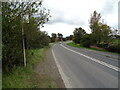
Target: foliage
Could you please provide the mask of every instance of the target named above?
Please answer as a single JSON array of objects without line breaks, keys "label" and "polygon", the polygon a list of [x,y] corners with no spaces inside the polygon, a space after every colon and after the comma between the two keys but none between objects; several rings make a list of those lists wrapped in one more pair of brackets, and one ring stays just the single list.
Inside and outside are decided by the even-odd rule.
[{"label": "foliage", "polygon": [[68,39],[64,38],[61,40],[65,41]]},{"label": "foliage", "polygon": [[120,53],[120,44],[116,44],[118,45],[110,45],[105,49],[111,52],[115,52]]},{"label": "foliage", "polygon": [[[113,53],[111,54],[117,54],[118,55],[119,53],[119,51],[116,53],[116,50],[114,53],[107,50],[108,49],[105,50],[93,48],[84,47],[78,44],[76,44],[72,42],[68,43],[67,44],[67,45],[79,48],[82,48],[92,50],[104,52]],[[119,46],[120,46],[120,45],[119,44]]]},{"label": "foliage", "polygon": [[57,37],[56,33],[52,33],[51,35],[52,37],[51,38],[51,42],[55,42]]},{"label": "foliage", "polygon": [[72,33],[74,34],[73,39],[74,43],[80,43],[81,39],[82,41],[83,35],[87,34],[86,33],[85,30],[80,27],[81,28],[75,28],[74,32]]},{"label": "foliage", "polygon": [[119,43],[116,44],[116,40],[118,39],[118,41],[120,36],[117,34],[119,33],[117,29],[113,30],[112,31],[111,27],[104,23],[103,20],[101,23],[101,14],[96,12],[95,10],[92,15],[91,13],[91,15],[89,23],[90,24],[89,26],[91,30],[91,34],[87,34],[84,29],[80,28],[82,27],[78,28],[75,28],[74,33],[73,31],[74,36],[73,37],[73,41],[75,44],[79,44],[83,46],[84,47],[90,47],[92,45],[100,47],[105,49],[109,51],[118,52],[119,52],[119,47],[118,45]]},{"label": "foliage", "polygon": [[101,44],[99,43],[104,42],[109,43],[110,37],[109,36],[111,32],[111,28],[106,24],[100,22],[101,18],[101,14],[96,12],[97,11],[94,11],[90,18],[90,23],[89,21],[92,34],[92,42],[93,40],[95,44]]},{"label": "foliage", "polygon": [[73,35],[70,35],[69,38],[69,40],[73,40]]},{"label": "foliage", "polygon": [[81,45],[85,47],[89,47],[92,43],[91,36],[91,34],[86,34],[82,37],[84,38],[81,40]]},{"label": "foliage", "polygon": [[[25,42],[27,47],[31,48],[42,47],[49,44],[49,38],[46,32],[42,32],[39,27],[43,27],[43,24],[49,20],[50,15],[49,14],[49,10],[48,12],[44,9],[42,9],[41,4],[42,6],[42,1],[36,3],[31,1],[32,2],[2,2],[2,23],[3,27],[2,29],[3,33],[2,38],[3,57],[2,59],[3,67],[3,71],[10,71],[11,69],[21,65],[23,65],[23,52],[22,48],[23,40],[23,38]],[[24,34],[22,33],[22,29],[24,30]]]},{"label": "foliage", "polygon": [[110,36],[111,32],[111,28],[106,24],[103,24],[100,26],[101,30],[101,34],[102,32],[101,37],[101,42],[108,44],[111,40]]},{"label": "foliage", "polygon": [[[50,87],[48,88],[52,87],[52,88],[56,87],[56,83],[55,82],[51,77],[46,75],[42,76],[40,74],[36,73],[35,72],[33,69],[34,65],[36,65],[39,61],[39,63],[42,62],[43,58],[45,57],[45,53],[48,47],[44,47],[46,48],[38,49],[34,49],[28,50],[28,52],[27,59],[29,60],[27,66],[28,67],[18,67],[13,70],[15,71],[11,71],[13,72],[7,75],[3,75],[3,81],[2,85],[3,89],[10,88],[35,88]],[[32,51],[34,54],[33,56],[31,53]]]},{"label": "foliage", "polygon": [[63,37],[64,36],[60,33],[57,34],[58,38],[58,41],[62,41]]}]

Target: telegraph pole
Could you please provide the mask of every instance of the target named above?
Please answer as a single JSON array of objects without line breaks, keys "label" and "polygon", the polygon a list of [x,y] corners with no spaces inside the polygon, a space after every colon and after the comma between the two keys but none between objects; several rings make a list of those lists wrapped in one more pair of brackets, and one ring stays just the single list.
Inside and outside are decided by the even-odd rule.
[{"label": "telegraph pole", "polygon": [[22,24],[22,33],[23,41],[22,39],[23,43],[23,49],[24,61],[24,65],[26,68],[26,56],[25,45],[24,34],[23,23]]},{"label": "telegraph pole", "polygon": [[[22,35],[23,47],[23,53],[24,59],[23,57],[24,61],[24,65],[26,68],[26,57],[25,44],[24,35],[23,22],[23,15],[21,11],[22,24]],[[22,7],[23,9],[23,6]],[[22,9],[21,8],[21,10],[22,10]]]}]

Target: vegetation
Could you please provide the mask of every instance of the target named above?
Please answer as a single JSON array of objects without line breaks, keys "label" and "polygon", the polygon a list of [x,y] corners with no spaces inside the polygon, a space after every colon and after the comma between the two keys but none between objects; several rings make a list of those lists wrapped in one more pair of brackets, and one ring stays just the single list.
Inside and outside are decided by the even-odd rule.
[{"label": "vegetation", "polygon": [[[39,30],[43,27],[44,27],[44,24],[49,21],[50,15],[50,11],[42,7],[42,0],[38,2],[2,2],[2,35],[2,59],[3,79],[3,88],[20,88],[18,87],[29,88],[42,87],[42,85],[46,87],[55,87],[54,83],[49,76],[47,76],[39,77],[33,70],[33,66],[38,62],[43,60],[45,54],[44,54],[46,49],[40,49],[42,48],[49,45],[50,42],[73,40],[74,43],[68,43],[68,45],[76,47],[80,47],[84,48],[85,47],[89,48],[92,45],[94,45],[105,49],[106,50],[114,52],[120,52],[120,41],[119,37],[116,33],[117,29],[116,32],[112,32],[112,29],[106,24],[101,22],[101,14],[94,11],[90,18],[90,23],[89,21],[91,32],[91,34],[87,34],[84,29],[80,27],[75,29],[73,33],[73,35],[71,35],[65,38],[62,37],[64,36],[60,33],[56,34],[57,33],[52,33],[52,37],[48,36],[47,32]],[[23,42],[25,45],[27,60],[27,66],[23,67],[24,63],[23,58],[23,47],[24,49]]]},{"label": "vegetation", "polygon": [[2,60],[3,68],[2,68],[4,73],[9,72],[14,68],[16,68],[20,66],[23,66],[23,41],[25,44],[25,49],[32,49],[41,48],[48,45],[50,41],[49,37],[46,32],[44,32],[40,31],[40,27],[43,27],[43,24],[48,21],[50,16],[49,14],[49,10],[47,11],[43,8],[41,7],[42,3],[42,0],[36,3],[31,1],[32,2],[2,2],[2,26],[3,24],[2,33],[2,53],[3,55]]},{"label": "vegetation", "polygon": [[87,34],[86,33],[85,30],[80,27],[81,28],[75,28],[74,33],[73,31],[74,36],[73,41],[76,43],[80,43],[83,37],[83,35]]},{"label": "vegetation", "polygon": [[99,51],[106,52],[114,54],[119,54],[115,52],[110,52],[106,50],[102,49],[98,49],[87,47],[85,47],[79,44],[75,44],[74,42],[70,42],[66,44],[73,47],[88,49],[91,50]]},{"label": "vegetation", "polygon": [[[3,88],[41,88],[45,87],[48,88],[52,88],[56,87],[55,82],[48,76],[44,76],[46,75],[42,76],[38,75],[35,71],[34,73],[33,66],[40,62],[42,62],[44,57],[45,57],[45,55],[46,49],[49,47],[45,47],[47,48],[37,49],[29,50],[29,53],[27,55],[27,61],[28,59],[27,67],[20,67],[16,68],[10,73],[6,75],[3,75],[3,82],[2,84]],[[34,53],[33,55],[31,54]]]},{"label": "vegetation", "polygon": [[57,34],[58,38],[58,41],[62,41],[63,37],[64,36],[60,33]]},{"label": "vegetation", "polygon": [[51,38],[51,42],[55,42],[57,37],[56,33],[52,33],[51,35],[52,37]]},{"label": "vegetation", "polygon": [[120,44],[119,42],[117,44],[117,41],[119,41],[119,37],[119,35],[117,35],[118,30],[112,30],[111,27],[106,24],[102,22],[101,21],[101,14],[96,12],[97,11],[94,11],[90,18],[89,25],[90,23],[91,34],[87,34],[84,29],[80,28],[82,27],[78,28],[75,28],[74,32],[73,33],[73,42],[76,44],[80,44],[81,46],[88,47],[93,46],[97,47],[96,46],[104,49],[108,51],[115,52],[116,52],[120,53]]},{"label": "vegetation", "polygon": [[62,41],[63,41],[63,35],[61,33],[55,34],[57,33],[53,33],[51,34],[52,38],[51,36],[51,42]]},{"label": "vegetation", "polygon": [[108,25],[101,22],[100,23],[101,18],[101,14],[96,12],[95,10],[90,18],[90,23],[89,21],[90,25],[90,28],[92,33],[91,37],[92,35],[92,42],[93,40],[95,44],[100,44],[101,42],[106,43],[108,44],[110,40],[109,34],[110,36],[111,32],[111,29]]},{"label": "vegetation", "polygon": [[57,33],[52,33],[50,39],[51,39],[51,43],[52,42],[65,41],[69,40],[73,40],[73,35],[68,36],[66,37],[62,37],[64,36],[60,33],[59,33],[55,34]]}]

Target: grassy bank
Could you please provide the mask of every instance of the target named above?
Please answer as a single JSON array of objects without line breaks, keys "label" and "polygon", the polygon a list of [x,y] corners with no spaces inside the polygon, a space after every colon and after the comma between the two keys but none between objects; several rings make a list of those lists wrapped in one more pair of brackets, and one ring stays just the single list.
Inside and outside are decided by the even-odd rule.
[{"label": "grassy bank", "polygon": [[46,51],[49,47],[46,47],[41,49],[37,49],[26,51],[28,52],[27,59],[27,67],[18,67],[15,69],[14,69],[12,73],[8,75],[9,74],[4,75],[2,79],[3,79],[2,87],[5,88],[41,88],[45,87],[48,88],[52,88],[56,87],[53,80],[48,76],[44,76],[40,75],[34,71],[33,67],[38,63],[42,62],[44,59]]},{"label": "grassy bank", "polygon": [[117,53],[111,52],[104,50],[99,49],[89,48],[81,46],[78,44],[76,44],[72,42],[68,43],[67,44],[67,45],[79,48],[82,48],[92,50],[98,51],[111,53],[114,54],[119,54]]}]

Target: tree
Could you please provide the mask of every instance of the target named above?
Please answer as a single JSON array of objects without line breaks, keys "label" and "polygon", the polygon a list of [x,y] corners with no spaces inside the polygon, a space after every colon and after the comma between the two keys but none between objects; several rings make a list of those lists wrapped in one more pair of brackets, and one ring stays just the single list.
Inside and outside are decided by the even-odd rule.
[{"label": "tree", "polygon": [[92,37],[91,35],[92,38],[92,41],[96,44],[101,44],[99,43],[103,42],[106,43],[104,42],[108,43],[108,41],[110,38],[109,37],[111,30],[109,26],[108,25],[101,22],[100,23],[101,18],[101,14],[96,12],[97,11],[94,11],[90,18],[90,23],[89,21],[91,30],[92,33]]},{"label": "tree", "polygon": [[70,36],[68,36],[67,35],[66,40],[70,40]]},{"label": "tree", "polygon": [[51,35],[52,37],[51,38],[51,42],[55,42],[57,37],[56,33],[52,33]]},{"label": "tree", "polygon": [[72,40],[73,39],[73,35],[70,35],[69,38],[69,40]]},{"label": "tree", "polygon": [[108,44],[110,41],[111,40],[109,35],[111,34],[111,28],[106,24],[102,24],[101,27],[101,33],[102,31],[101,40],[102,42]]},{"label": "tree", "polygon": [[79,44],[82,39],[83,35],[87,34],[86,33],[85,30],[80,27],[81,28],[75,28],[74,32],[72,33],[74,34],[73,39],[74,43]]},{"label": "tree", "polygon": [[101,22],[100,24],[101,14],[96,12],[97,11],[94,11],[90,18],[90,23],[89,21],[90,25],[90,26],[92,34],[92,38],[95,44],[96,42],[97,44],[100,43],[101,37],[101,30],[100,26]]},{"label": "tree", "polygon": [[51,34],[53,38],[56,38],[57,37],[56,33],[53,33]]},{"label": "tree", "polygon": [[[28,45],[32,48],[37,48],[34,46],[38,45],[36,46],[42,45],[40,46],[48,45],[49,41],[48,35],[45,33],[41,31],[39,27],[42,27],[44,23],[48,21],[49,19],[49,11],[47,11],[41,7],[42,3],[42,1],[36,3],[31,1],[32,2],[2,2],[2,35],[3,33],[2,38],[2,50],[3,58],[2,56],[3,71],[8,71],[18,66],[23,65],[23,59],[22,40],[25,36],[26,37]],[[24,35],[22,35],[22,27],[24,30]],[[28,19],[26,18],[27,16],[29,17]],[[43,38],[45,39],[42,39]]]},{"label": "tree", "polygon": [[64,36],[60,33],[56,34],[58,35],[58,40],[61,41],[62,41],[63,37]]},{"label": "tree", "polygon": [[91,34],[85,34],[82,39],[81,41],[81,45],[85,47],[89,47],[92,43],[91,36]]}]

